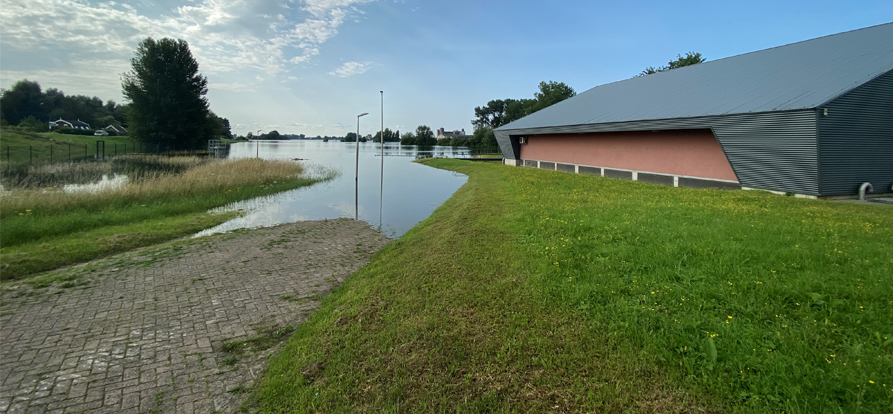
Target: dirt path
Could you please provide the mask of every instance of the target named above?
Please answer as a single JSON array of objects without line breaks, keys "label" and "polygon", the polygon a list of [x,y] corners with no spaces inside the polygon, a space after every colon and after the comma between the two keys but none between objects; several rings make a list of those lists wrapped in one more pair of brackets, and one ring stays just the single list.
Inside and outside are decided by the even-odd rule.
[{"label": "dirt path", "polygon": [[0,412],[206,413],[235,411],[276,345],[318,306],[320,298],[367,262],[371,254],[386,245],[389,240],[363,222],[343,219],[297,223],[179,242],[159,248],[142,250],[55,272],[62,276],[80,276],[45,288],[22,287],[2,293],[0,311]]}]

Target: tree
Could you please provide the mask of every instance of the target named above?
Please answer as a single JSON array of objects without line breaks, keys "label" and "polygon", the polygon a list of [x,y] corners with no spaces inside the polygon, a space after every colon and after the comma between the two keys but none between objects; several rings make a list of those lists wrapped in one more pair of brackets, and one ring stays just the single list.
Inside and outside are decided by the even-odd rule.
[{"label": "tree", "polygon": [[410,132],[406,132],[408,133],[403,134],[400,141],[400,145],[416,145],[416,139],[413,133]]},{"label": "tree", "polygon": [[198,72],[199,64],[193,57],[185,40],[164,38],[157,41],[148,37],[139,44],[131,62],[132,70],[124,75],[123,94],[130,102],[129,124],[131,135],[142,141],[189,149],[200,148],[206,140],[214,138],[214,124],[210,117],[209,105],[206,97],[208,80]]},{"label": "tree", "polygon": [[425,146],[433,146],[437,144],[437,141],[432,131],[429,126],[423,125],[419,125],[414,133],[416,145]]},{"label": "tree", "polygon": [[577,95],[573,88],[561,82],[548,81],[550,82],[540,82],[539,87],[539,92],[535,93],[536,102],[532,109],[531,113],[535,112],[574,96]]},{"label": "tree", "polygon": [[344,142],[356,142],[357,140],[357,134],[353,132],[348,132],[345,136],[341,141]]},{"label": "tree", "polygon": [[9,90],[5,90],[0,98],[0,111],[9,124],[17,125],[24,119],[30,116],[42,121],[47,121],[48,112],[43,105],[43,96],[40,85],[36,82],[25,79],[15,83]]},{"label": "tree", "polygon": [[539,83],[539,91],[534,94],[534,99],[517,99],[491,100],[485,106],[474,108],[475,118],[471,122],[476,130],[482,128],[494,129],[531,114],[559,102],[576,95],[574,89],[562,82],[546,81]]},{"label": "tree", "polygon": [[702,63],[706,61],[699,52],[687,52],[685,56],[677,55],[677,59],[669,62],[668,65],[656,68],[654,67],[648,67],[636,76],[644,76],[679,68],[686,66]]},{"label": "tree", "polygon": [[[389,128],[385,128],[384,131],[385,142],[399,142],[400,138],[398,133],[390,130]],[[373,142],[380,142],[382,133],[380,131],[375,134],[373,138]]]}]

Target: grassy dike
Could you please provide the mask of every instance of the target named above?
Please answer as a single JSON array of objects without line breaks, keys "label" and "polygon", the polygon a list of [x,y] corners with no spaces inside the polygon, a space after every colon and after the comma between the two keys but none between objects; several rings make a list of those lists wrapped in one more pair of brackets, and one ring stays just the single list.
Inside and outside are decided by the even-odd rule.
[{"label": "grassy dike", "polygon": [[322,308],[301,326],[271,362],[249,403],[264,412],[717,412],[891,412],[893,400],[893,208],[780,197],[760,192],[695,190],[490,164],[435,159],[427,165],[466,173],[470,180],[430,217],[385,249],[324,301]]},{"label": "grassy dike", "polygon": [[[312,184],[320,180],[305,177],[301,166],[297,163],[248,159],[229,161],[206,162],[183,156],[185,163],[196,164],[183,173],[155,175],[129,183],[120,189],[94,193],[67,194],[61,191],[15,190],[0,197],[0,256],[0,278],[4,282],[15,281],[36,273],[186,236],[227,221],[239,213],[209,214],[208,210],[238,201],[277,193]],[[158,160],[178,160],[164,158]]]}]

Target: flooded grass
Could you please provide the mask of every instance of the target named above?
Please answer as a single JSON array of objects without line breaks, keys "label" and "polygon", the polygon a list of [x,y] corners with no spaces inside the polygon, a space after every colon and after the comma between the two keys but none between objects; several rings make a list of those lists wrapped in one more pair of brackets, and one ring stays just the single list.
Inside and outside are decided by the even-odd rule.
[{"label": "flooded grass", "polygon": [[[221,215],[209,215],[208,210],[238,201],[276,193],[319,182],[319,178],[305,178],[302,166],[296,162],[244,159],[235,161],[198,159],[194,157],[159,157],[153,164],[164,168],[133,175],[139,178],[105,191],[67,193],[60,188],[42,189],[14,189],[4,192],[0,198],[0,245],[4,260],[0,268],[3,280],[17,279],[33,273],[187,235],[218,224],[232,217],[232,213]],[[111,230],[118,236],[105,242],[97,241],[97,235],[109,236]],[[167,226],[174,222],[189,225]]]}]

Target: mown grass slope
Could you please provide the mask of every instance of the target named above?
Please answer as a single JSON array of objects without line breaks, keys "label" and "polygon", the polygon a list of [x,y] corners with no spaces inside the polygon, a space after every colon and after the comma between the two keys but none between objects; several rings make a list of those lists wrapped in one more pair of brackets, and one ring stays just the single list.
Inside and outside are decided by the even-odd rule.
[{"label": "mown grass slope", "polygon": [[435,159],[427,164],[468,174],[469,182],[425,221],[376,255],[371,263],[327,298],[319,311],[299,329],[272,361],[251,402],[265,412],[818,412],[879,413],[893,409],[893,208],[780,197],[760,192],[696,190],[481,163]]},{"label": "mown grass slope", "polygon": [[0,131],[0,165],[4,171],[7,167],[19,167],[31,164],[49,164],[53,162],[68,161],[70,152],[72,160],[79,160],[87,158],[95,158],[97,149],[96,141],[100,140],[105,141],[105,152],[108,157],[126,153],[133,153],[136,143],[127,136],[108,136],[104,137],[72,135],[49,132],[37,133],[13,127],[3,127]]}]

